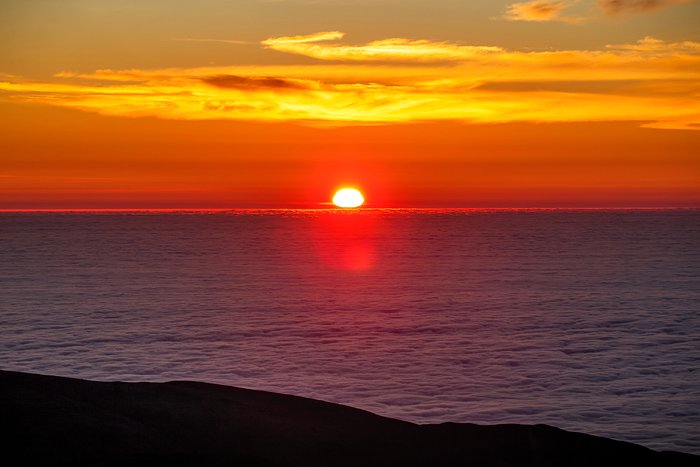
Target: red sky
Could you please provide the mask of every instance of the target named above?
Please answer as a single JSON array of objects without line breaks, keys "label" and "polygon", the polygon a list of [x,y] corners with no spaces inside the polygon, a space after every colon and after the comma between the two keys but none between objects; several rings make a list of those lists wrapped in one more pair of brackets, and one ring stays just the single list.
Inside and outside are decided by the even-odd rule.
[{"label": "red sky", "polygon": [[700,178],[695,150],[700,142],[700,132],[643,128],[636,123],[509,123],[505,124],[419,123],[397,125],[317,128],[288,123],[235,123],[224,121],[184,122],[152,118],[126,119],[55,108],[44,109],[42,121],[35,121],[35,110],[28,105],[14,105],[4,113],[0,123],[7,132],[1,143],[3,180],[2,208],[91,208],[322,207],[336,187],[349,183],[364,189],[369,206],[533,207],[572,206],[687,206],[698,205]]}]

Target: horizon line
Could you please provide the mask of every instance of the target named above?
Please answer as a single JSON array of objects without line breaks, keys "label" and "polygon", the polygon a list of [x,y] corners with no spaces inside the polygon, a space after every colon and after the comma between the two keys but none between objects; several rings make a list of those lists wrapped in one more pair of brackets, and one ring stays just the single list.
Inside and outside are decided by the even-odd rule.
[{"label": "horizon line", "polygon": [[379,210],[388,211],[433,211],[437,210],[446,211],[466,211],[470,210],[489,211],[518,211],[533,210],[542,211],[565,210],[569,211],[576,210],[586,211],[599,210],[700,210],[700,205],[696,206],[556,206],[545,207],[541,206],[523,207],[420,207],[383,207],[373,206],[354,208],[324,207],[314,208],[274,207],[229,207],[225,208],[215,207],[144,208],[0,208],[0,213],[43,213],[98,212],[206,212],[255,211],[311,211],[350,212],[373,211]]}]

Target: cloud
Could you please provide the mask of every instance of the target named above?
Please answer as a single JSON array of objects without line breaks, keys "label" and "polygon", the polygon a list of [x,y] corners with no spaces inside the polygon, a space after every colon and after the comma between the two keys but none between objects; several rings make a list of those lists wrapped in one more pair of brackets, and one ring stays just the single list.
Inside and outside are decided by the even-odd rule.
[{"label": "cloud", "polygon": [[376,41],[361,45],[328,44],[324,42],[338,40],[344,38],[344,33],[336,31],[299,36],[270,38],[262,42],[265,47],[278,51],[302,55],[324,60],[353,61],[401,61],[424,62],[459,61],[482,55],[498,53],[504,51],[500,47],[486,46],[469,46],[440,42],[433,42],[425,40],[412,40],[401,38],[393,38]]},{"label": "cloud", "polygon": [[[498,81],[486,82],[478,86],[478,90],[486,90],[502,92],[553,92],[579,94],[607,94],[630,95],[635,89],[641,92],[647,92],[647,80],[575,80],[555,81]],[[678,83],[673,83],[676,85],[674,89],[678,89]],[[695,83],[691,82],[686,84],[691,86]]]},{"label": "cloud", "polygon": [[200,79],[204,82],[213,86],[226,89],[253,90],[269,90],[280,91],[291,90],[310,89],[310,86],[299,80],[292,80],[275,77],[248,77],[232,75],[218,75]]},{"label": "cloud", "polygon": [[679,4],[691,3],[694,0],[598,0],[599,7],[608,15],[615,15],[627,13],[647,12]]},{"label": "cloud", "polygon": [[562,16],[563,11],[573,5],[575,1],[537,0],[533,0],[528,2],[516,3],[509,5],[503,18],[510,21],[546,22],[544,21],[560,21],[572,23],[581,21],[580,18],[569,16]]},{"label": "cloud", "polygon": [[652,53],[656,56],[683,53],[700,53],[700,43],[691,41],[675,42],[667,42],[648,36],[632,44],[608,45],[605,48],[613,49]]},{"label": "cloud", "polygon": [[[317,42],[342,39],[340,31],[306,36],[268,39],[265,46],[323,59],[315,64],[115,70],[99,70],[89,74],[60,73],[53,82],[37,82],[6,76],[0,84],[0,99],[75,108],[104,115],[192,120],[219,119],[262,121],[290,121],[314,125],[368,125],[425,121],[454,121],[480,123],[514,122],[635,121],[660,128],[700,129],[700,42],[668,42],[648,37],[632,44],[610,45],[600,50],[571,50],[528,52],[514,51],[496,47],[475,46],[404,39],[390,39],[402,47],[389,51],[382,40],[359,46]],[[427,50],[434,55],[426,61]],[[304,46],[320,46],[309,50]]]}]

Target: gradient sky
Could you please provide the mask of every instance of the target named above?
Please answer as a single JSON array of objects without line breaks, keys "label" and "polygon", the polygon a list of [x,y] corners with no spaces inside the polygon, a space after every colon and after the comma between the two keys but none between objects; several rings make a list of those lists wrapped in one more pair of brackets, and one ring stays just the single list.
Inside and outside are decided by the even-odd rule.
[{"label": "gradient sky", "polygon": [[679,0],[538,0],[526,2],[445,0],[139,0],[5,0],[0,3],[0,209],[127,208],[324,207],[336,188],[347,183],[362,188],[371,206],[462,207],[572,207],[700,206],[700,2]]}]

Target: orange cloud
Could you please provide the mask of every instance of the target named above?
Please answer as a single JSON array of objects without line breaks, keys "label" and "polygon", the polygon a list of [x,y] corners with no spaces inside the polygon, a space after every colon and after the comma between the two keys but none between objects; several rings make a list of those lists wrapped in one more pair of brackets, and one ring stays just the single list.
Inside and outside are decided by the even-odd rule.
[{"label": "orange cloud", "polygon": [[469,46],[423,40],[410,40],[402,38],[393,38],[376,41],[363,45],[328,44],[324,42],[342,39],[345,34],[341,32],[323,32],[309,35],[271,38],[261,42],[268,48],[282,52],[304,55],[323,60],[392,61],[434,62],[447,61],[458,61],[477,56],[499,53],[503,51],[500,47],[484,46]]},{"label": "orange cloud", "polygon": [[700,43],[691,41],[675,42],[668,42],[648,36],[632,44],[608,45],[605,48],[612,49],[625,50],[639,52],[644,52],[652,54],[657,57],[661,55],[678,54],[695,54],[700,53]]},{"label": "orange cloud", "polygon": [[700,44],[695,42],[666,42],[648,37],[636,43],[607,46],[604,50],[523,52],[497,48],[401,39],[389,40],[401,46],[392,50],[384,40],[358,46],[317,42],[343,37],[339,32],[265,40],[266,46],[335,62],[310,65],[287,65],[181,68],[153,70],[100,70],[90,74],[59,73],[57,82],[34,82],[8,77],[0,85],[0,99],[61,106],[109,115],[129,117],[153,116],[167,119],[208,120],[294,121],[314,125],[363,125],[423,121],[504,122],[635,121],[661,128],[700,129],[700,77]]},{"label": "orange cloud", "polygon": [[598,0],[598,4],[603,11],[609,15],[615,15],[627,13],[647,12],[679,4],[690,3],[694,0]]},{"label": "orange cloud", "polygon": [[562,12],[576,2],[570,1],[542,0],[531,0],[533,1],[511,4],[507,9],[504,18],[510,21],[518,21],[539,22],[550,21],[579,22],[579,18],[568,16],[562,16]]},{"label": "orange cloud", "polygon": [[217,75],[215,76],[205,77],[201,78],[202,81],[213,86],[226,89],[253,90],[278,90],[282,91],[296,89],[310,89],[309,85],[300,80],[293,80],[275,77],[248,77],[232,75]]}]

